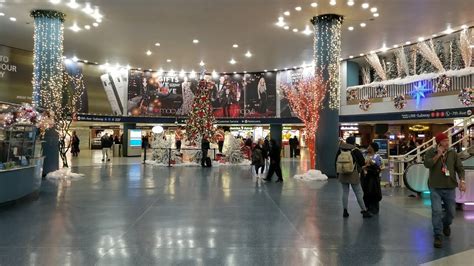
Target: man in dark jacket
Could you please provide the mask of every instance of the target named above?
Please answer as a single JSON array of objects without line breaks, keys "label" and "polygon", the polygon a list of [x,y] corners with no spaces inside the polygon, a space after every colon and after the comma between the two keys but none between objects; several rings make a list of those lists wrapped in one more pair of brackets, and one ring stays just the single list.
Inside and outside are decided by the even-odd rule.
[{"label": "man in dark jacket", "polygon": [[290,138],[289,142],[290,148],[290,157],[292,158],[296,158],[297,156],[297,150],[299,143],[299,142],[296,136],[292,137],[294,138]]},{"label": "man in dark jacket", "polygon": [[201,146],[202,156],[201,163],[202,167],[206,167],[206,161],[208,157],[208,152],[210,148],[210,143],[208,139],[207,140],[207,135],[204,135],[201,142]]},{"label": "man in dark jacket", "polygon": [[[437,147],[426,151],[424,163],[425,167],[429,169],[429,178],[428,183],[430,190],[432,214],[432,221],[434,233],[434,248],[442,248],[442,233],[448,238],[451,234],[450,226],[455,214],[455,188],[458,187],[463,193],[466,189],[465,180],[465,172],[461,161],[454,149],[449,149],[449,140],[447,134],[441,133],[436,136]],[[444,203],[446,212],[443,216],[443,208],[442,203]],[[456,174],[460,181],[457,181]]]},{"label": "man in dark jacket", "polygon": [[271,146],[269,155],[270,159],[270,165],[269,170],[267,176],[264,180],[267,181],[271,181],[273,175],[275,172],[278,178],[277,183],[283,182],[281,166],[281,151],[280,147],[273,138],[270,140]]},{"label": "man in dark jacket", "polygon": [[106,158],[108,162],[109,160],[110,162],[110,148],[112,147],[113,143],[113,142],[109,136],[108,133],[105,133],[105,134],[101,139],[102,153],[103,157],[102,158],[102,162],[104,162]]}]

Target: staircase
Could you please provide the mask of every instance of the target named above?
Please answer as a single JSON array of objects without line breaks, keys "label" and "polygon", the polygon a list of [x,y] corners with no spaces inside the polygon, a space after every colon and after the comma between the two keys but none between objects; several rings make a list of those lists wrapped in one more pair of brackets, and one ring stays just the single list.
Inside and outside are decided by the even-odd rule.
[{"label": "staircase", "polygon": [[[408,174],[410,174],[410,178],[415,178],[418,176],[425,175],[427,171],[422,164],[415,167],[408,173],[407,172],[406,166],[414,164],[420,164],[423,160],[424,153],[436,145],[435,137],[420,145],[415,149],[403,155],[394,156],[390,156],[389,160],[391,180],[392,187],[393,186],[405,187],[404,179],[408,178]],[[474,136],[470,135],[469,129],[474,123],[474,114],[473,116],[463,119],[463,121],[456,124],[452,127],[443,132],[448,135],[450,149],[458,145],[462,145],[463,154],[460,156],[464,156],[468,157],[474,154],[473,142]],[[452,143],[453,136],[456,136],[462,133],[462,138]],[[423,183],[424,181],[415,180],[415,183]]]}]

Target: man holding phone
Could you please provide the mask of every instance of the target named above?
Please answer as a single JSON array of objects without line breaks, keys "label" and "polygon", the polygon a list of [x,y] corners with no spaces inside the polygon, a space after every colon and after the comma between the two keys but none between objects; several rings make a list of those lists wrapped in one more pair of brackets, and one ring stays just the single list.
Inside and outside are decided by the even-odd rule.
[{"label": "man holding phone", "polygon": [[[425,155],[424,166],[429,169],[429,178],[428,183],[431,193],[432,219],[434,234],[434,248],[442,248],[442,235],[449,237],[451,234],[450,226],[455,214],[455,190],[457,186],[461,192],[466,192],[465,176],[465,172],[461,161],[454,149],[449,149],[449,140],[447,134],[441,133],[436,136],[437,147],[427,151]],[[443,202],[445,206],[445,213],[443,216]],[[460,179],[458,184],[456,176]]]}]

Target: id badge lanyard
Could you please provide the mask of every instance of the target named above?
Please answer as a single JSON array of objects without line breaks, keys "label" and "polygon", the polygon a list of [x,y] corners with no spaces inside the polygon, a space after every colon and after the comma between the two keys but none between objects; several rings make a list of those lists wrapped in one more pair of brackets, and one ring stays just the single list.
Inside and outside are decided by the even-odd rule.
[{"label": "id badge lanyard", "polygon": [[449,177],[450,176],[450,172],[449,171],[446,163],[447,159],[447,155],[443,155],[442,158],[442,171],[445,175],[445,176]]}]

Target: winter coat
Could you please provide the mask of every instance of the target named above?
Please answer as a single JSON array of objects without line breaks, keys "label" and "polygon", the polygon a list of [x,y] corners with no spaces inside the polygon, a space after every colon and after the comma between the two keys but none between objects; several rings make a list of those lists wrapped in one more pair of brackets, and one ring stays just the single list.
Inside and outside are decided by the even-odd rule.
[{"label": "winter coat", "polygon": [[269,158],[270,156],[271,162],[271,163],[278,164],[280,163],[281,159],[281,151],[279,146],[277,145],[272,145],[270,149]]},{"label": "winter coat", "polygon": [[101,139],[101,144],[102,148],[108,148],[112,147],[113,143],[110,138],[111,137],[103,136]]},{"label": "winter coat", "polygon": [[264,161],[263,150],[259,145],[257,145],[252,152],[252,165],[264,165]]},{"label": "winter coat", "polygon": [[341,151],[347,151],[352,150],[351,154],[355,165],[355,168],[353,172],[349,174],[338,174],[338,178],[341,183],[358,184],[360,183],[360,174],[365,163],[365,160],[363,155],[362,152],[353,145],[345,143],[341,144],[341,145],[336,157],[336,161],[337,163],[337,159],[341,153]]},{"label": "winter coat", "polygon": [[378,164],[371,164],[364,169],[366,170],[361,179],[361,183],[364,193],[364,200],[371,202],[377,202],[381,201],[382,197],[381,187],[380,182],[380,177],[381,169]]}]

